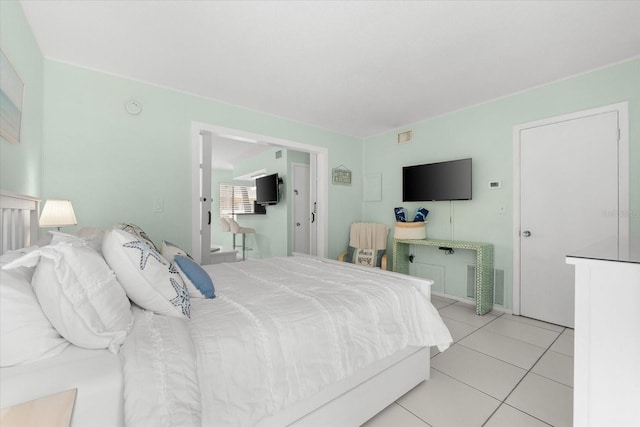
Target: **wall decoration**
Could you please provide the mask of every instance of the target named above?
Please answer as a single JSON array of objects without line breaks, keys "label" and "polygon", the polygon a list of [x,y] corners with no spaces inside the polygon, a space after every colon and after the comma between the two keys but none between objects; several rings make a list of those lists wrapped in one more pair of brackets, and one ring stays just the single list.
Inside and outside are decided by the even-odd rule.
[{"label": "wall decoration", "polygon": [[364,175],[363,188],[363,201],[382,201],[382,180],[381,173],[369,173]]},{"label": "wall decoration", "polygon": [[0,50],[0,136],[9,142],[17,144],[20,143],[23,95],[24,89],[24,85],[17,73],[2,50]]},{"label": "wall decoration", "polygon": [[347,168],[343,165],[341,165],[336,168],[332,168],[332,183],[342,185],[351,185],[352,181],[352,171]]}]

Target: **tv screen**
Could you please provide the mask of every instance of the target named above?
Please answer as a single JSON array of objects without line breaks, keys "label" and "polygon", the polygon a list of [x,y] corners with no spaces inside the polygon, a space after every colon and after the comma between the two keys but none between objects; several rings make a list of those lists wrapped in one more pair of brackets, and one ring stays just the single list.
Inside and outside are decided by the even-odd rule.
[{"label": "tv screen", "polygon": [[278,174],[272,174],[256,179],[256,203],[263,205],[271,205],[276,204],[279,200],[279,181]]},{"label": "tv screen", "polygon": [[407,202],[418,201],[470,200],[472,199],[472,158],[465,159],[403,167],[403,201]]}]

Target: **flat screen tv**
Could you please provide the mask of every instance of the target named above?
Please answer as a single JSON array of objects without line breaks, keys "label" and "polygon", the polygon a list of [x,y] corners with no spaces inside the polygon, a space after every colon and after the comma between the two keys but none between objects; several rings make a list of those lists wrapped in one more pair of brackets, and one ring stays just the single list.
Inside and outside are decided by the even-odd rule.
[{"label": "flat screen tv", "polygon": [[403,167],[403,202],[425,201],[466,200],[472,200],[472,158]]},{"label": "flat screen tv", "polygon": [[280,180],[277,174],[272,174],[256,179],[256,203],[262,205],[273,205],[278,203],[279,199],[279,184]]}]

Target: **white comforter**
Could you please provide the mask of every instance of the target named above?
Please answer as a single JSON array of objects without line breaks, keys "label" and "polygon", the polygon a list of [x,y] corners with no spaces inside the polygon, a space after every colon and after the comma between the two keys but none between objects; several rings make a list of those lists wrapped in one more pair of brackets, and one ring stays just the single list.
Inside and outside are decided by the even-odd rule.
[{"label": "white comforter", "polygon": [[122,349],[125,378],[125,415],[128,426],[253,426],[261,419],[313,394],[328,384],[341,380],[375,361],[386,357],[408,346],[437,346],[444,351],[453,340],[437,311],[428,300],[428,285],[391,274],[381,274],[375,270],[353,269],[351,265],[312,258],[273,258],[271,259],[206,266],[215,284],[217,297],[213,300],[192,300],[191,321],[186,321],[137,310],[135,327]]}]

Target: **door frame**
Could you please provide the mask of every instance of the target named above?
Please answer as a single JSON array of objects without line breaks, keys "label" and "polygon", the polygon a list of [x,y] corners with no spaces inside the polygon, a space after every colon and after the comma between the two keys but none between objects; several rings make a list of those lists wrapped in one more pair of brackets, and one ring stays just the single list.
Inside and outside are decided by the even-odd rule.
[{"label": "door frame", "polygon": [[521,216],[520,187],[520,145],[521,141],[520,136],[522,131],[533,128],[578,119],[610,112],[617,112],[619,121],[618,150],[618,206],[619,226],[618,233],[621,238],[629,235],[629,123],[628,102],[623,102],[585,110],[516,125],[513,128],[513,251],[512,313],[519,316],[520,312],[521,281],[520,272],[521,257],[520,242],[521,225],[520,220]]},{"label": "door frame", "polygon": [[[199,161],[199,139],[202,132],[210,133],[215,136],[230,138],[254,142],[260,141],[275,146],[309,153],[311,165],[310,172],[310,182],[312,190],[309,196],[313,197],[315,192],[317,223],[315,245],[316,255],[323,257],[328,257],[328,185],[329,181],[328,164],[328,148],[316,146],[295,141],[236,129],[218,126],[200,122],[191,121],[191,173],[192,177],[191,190],[191,233],[192,241],[191,245],[193,257],[197,260],[201,261],[200,234],[200,223],[199,188],[200,184]],[[315,249],[311,247],[312,254]]]}]

